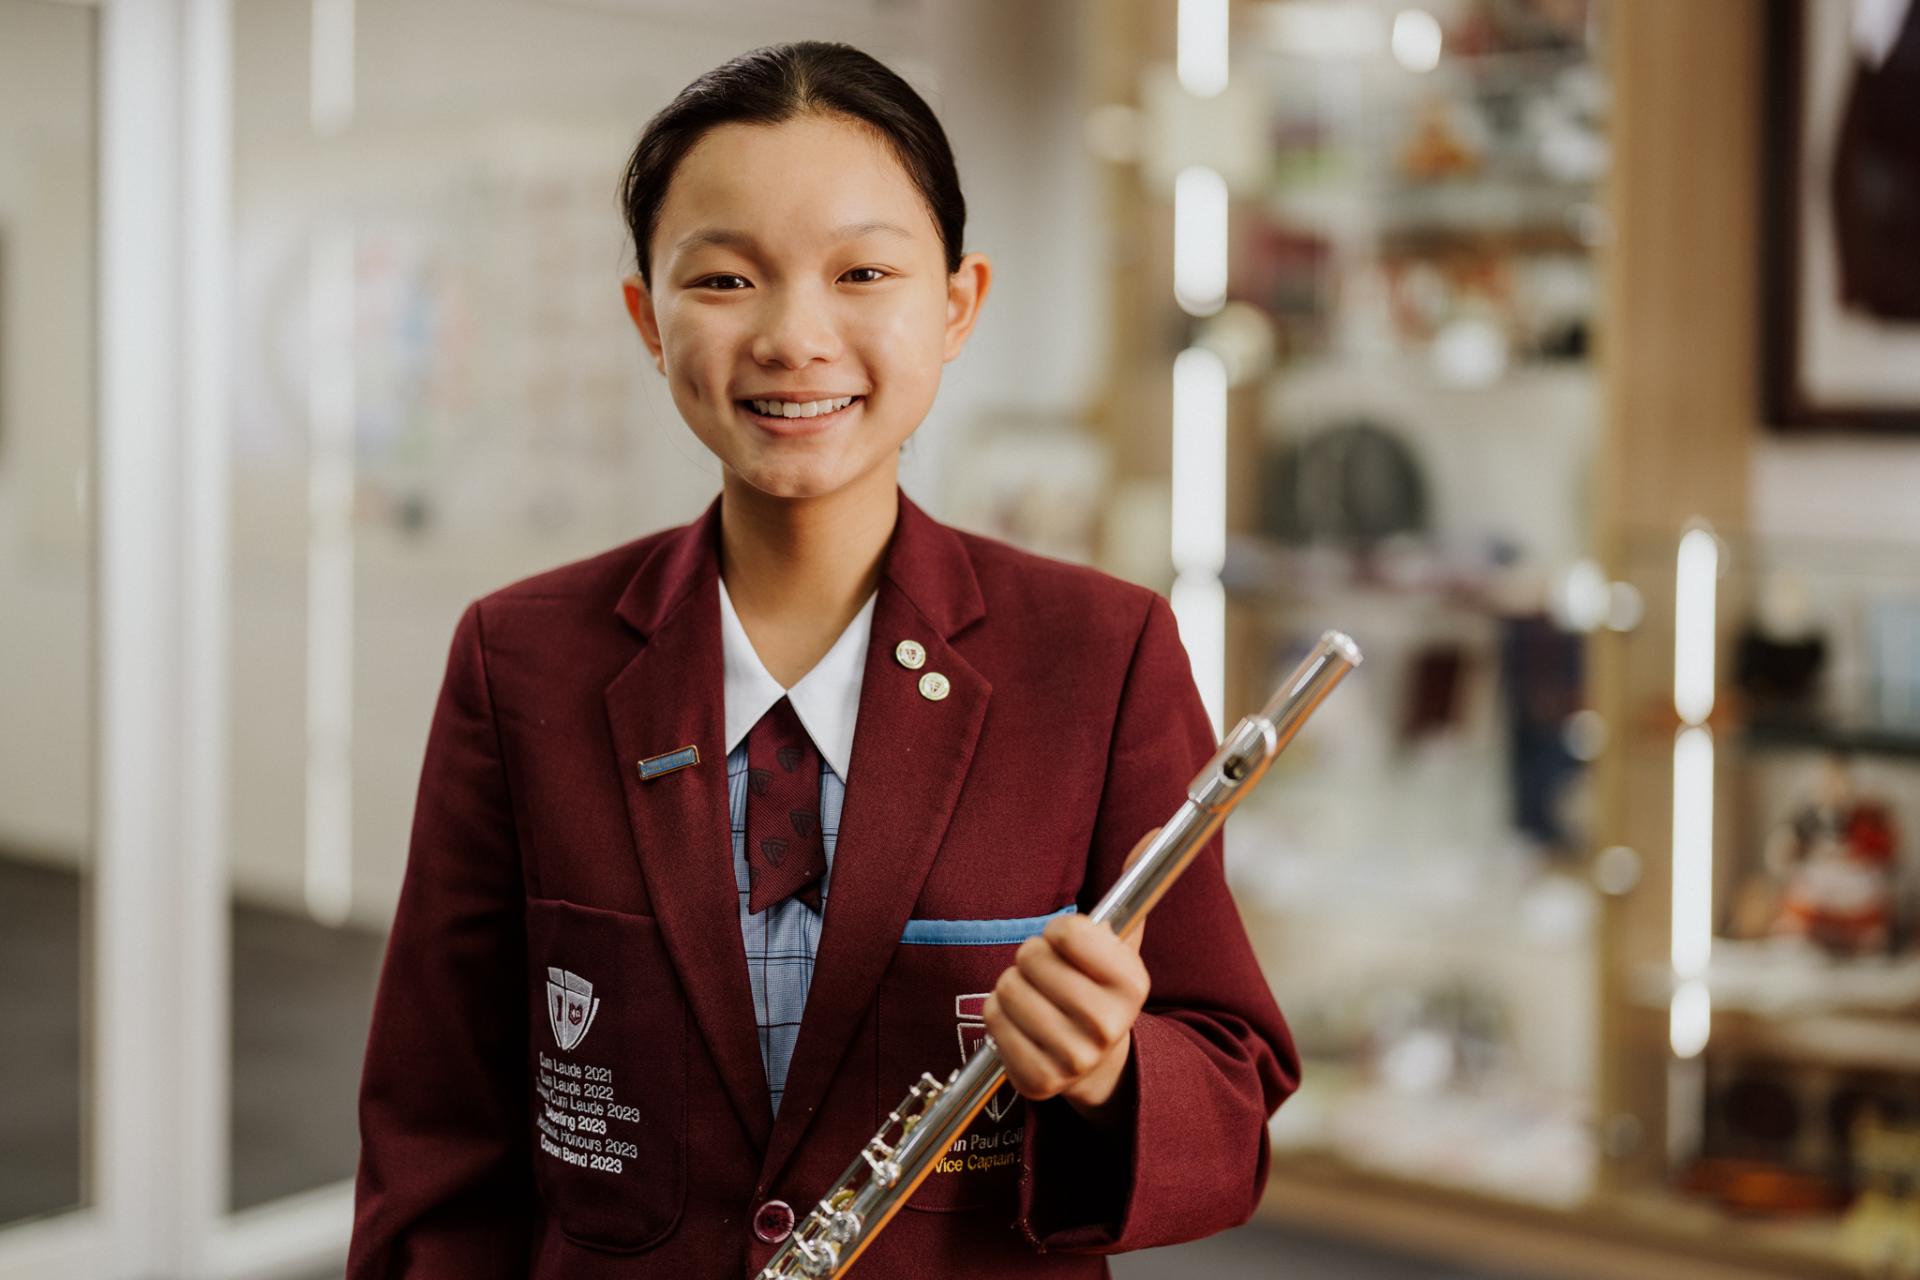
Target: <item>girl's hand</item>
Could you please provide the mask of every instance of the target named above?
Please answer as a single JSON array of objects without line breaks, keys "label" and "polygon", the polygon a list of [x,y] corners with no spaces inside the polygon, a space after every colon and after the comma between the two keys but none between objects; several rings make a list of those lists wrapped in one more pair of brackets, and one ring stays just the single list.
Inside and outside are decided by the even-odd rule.
[{"label": "girl's hand", "polygon": [[[1014,964],[1004,971],[984,1006],[985,1027],[996,1043],[1017,1092],[1035,1101],[1059,1095],[1094,1120],[1114,1095],[1129,1063],[1132,1027],[1150,989],[1149,975],[1139,955],[1144,922],[1123,942],[1107,924],[1095,924],[1082,914],[1059,917],[1018,947]],[[1156,827],[1139,840],[1124,862],[1130,867],[1161,828]]]}]

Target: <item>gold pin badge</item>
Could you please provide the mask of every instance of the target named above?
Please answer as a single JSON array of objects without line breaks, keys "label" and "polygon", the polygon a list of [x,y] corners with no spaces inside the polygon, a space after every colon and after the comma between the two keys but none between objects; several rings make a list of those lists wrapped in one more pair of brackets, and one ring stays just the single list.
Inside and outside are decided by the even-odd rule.
[{"label": "gold pin badge", "polygon": [[925,663],[926,655],[924,647],[915,640],[903,640],[896,646],[895,655],[900,664],[909,669],[918,669]]},{"label": "gold pin badge", "polygon": [[918,685],[920,693],[929,700],[936,701],[944,699],[950,691],[950,683],[947,677],[938,672],[931,671],[922,675]]}]

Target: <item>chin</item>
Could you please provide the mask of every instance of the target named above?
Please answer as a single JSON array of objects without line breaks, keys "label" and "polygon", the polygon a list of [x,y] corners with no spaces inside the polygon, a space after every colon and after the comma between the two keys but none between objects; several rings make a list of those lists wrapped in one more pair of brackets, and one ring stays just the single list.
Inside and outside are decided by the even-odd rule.
[{"label": "chin", "polygon": [[748,486],[771,497],[796,500],[817,498],[828,495],[844,487],[850,477],[824,467],[757,466],[750,464],[732,468]]}]

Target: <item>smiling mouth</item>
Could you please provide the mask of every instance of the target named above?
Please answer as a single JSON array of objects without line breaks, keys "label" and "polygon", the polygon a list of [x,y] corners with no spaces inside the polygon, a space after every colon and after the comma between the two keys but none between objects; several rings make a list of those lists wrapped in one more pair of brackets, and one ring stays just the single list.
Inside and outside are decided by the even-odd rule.
[{"label": "smiling mouth", "polygon": [[748,418],[778,434],[798,435],[811,434],[843,419],[863,404],[866,396],[856,396],[849,404],[837,410],[808,417],[764,414],[755,409],[750,400],[739,400],[735,402],[742,413]]}]

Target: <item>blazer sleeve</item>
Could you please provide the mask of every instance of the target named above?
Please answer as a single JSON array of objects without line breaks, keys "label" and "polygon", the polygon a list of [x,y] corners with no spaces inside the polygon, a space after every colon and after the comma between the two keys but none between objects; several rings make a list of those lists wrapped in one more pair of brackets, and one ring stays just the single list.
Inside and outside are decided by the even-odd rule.
[{"label": "blazer sleeve", "polygon": [[360,1148],[348,1280],[464,1280],[526,1275],[534,1200],[527,1106],[528,1001],[524,933],[525,886],[489,686],[477,600],[459,618],[426,745],[403,883],[378,985],[359,1095]]},{"label": "blazer sleeve", "polygon": [[[1300,1085],[1300,1062],[1288,1028],[1260,969],[1225,881],[1222,838],[1217,832],[1147,917],[1141,953],[1152,982],[1147,1002],[1133,1026],[1129,1070],[1115,1099],[1122,1121],[1110,1131],[1096,1131],[1061,1098],[1029,1105],[1017,1224],[1037,1250],[1112,1253],[1197,1239],[1249,1220],[1265,1187],[1270,1157],[1267,1119]],[[1125,857],[1145,832],[1170,818],[1186,798],[1186,786],[1216,751],[1216,741],[1167,600],[1152,593],[1119,703],[1081,908],[1087,911],[1119,876]]]}]

